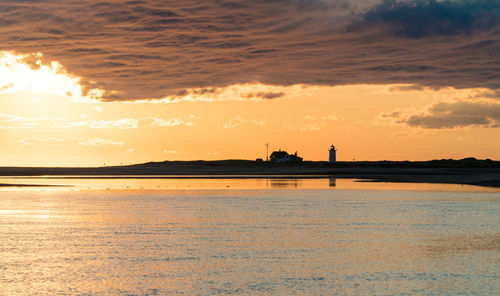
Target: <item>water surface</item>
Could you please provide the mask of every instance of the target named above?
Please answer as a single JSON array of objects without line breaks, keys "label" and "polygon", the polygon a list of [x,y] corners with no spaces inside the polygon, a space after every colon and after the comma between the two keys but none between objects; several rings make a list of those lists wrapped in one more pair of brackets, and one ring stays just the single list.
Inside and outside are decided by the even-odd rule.
[{"label": "water surface", "polygon": [[[371,182],[366,180],[348,179],[325,176],[263,176],[259,177],[251,176],[220,176],[144,176],[116,175],[104,176],[37,176],[33,177],[7,176],[0,177],[0,184],[7,184],[38,185],[34,187],[20,187],[16,189],[27,190],[99,190],[122,189],[237,189],[357,189],[434,191],[490,192],[500,193],[500,188],[455,184],[421,183],[402,183]],[[1,189],[13,190],[13,187],[0,187]],[[51,185],[46,187],[42,185]]]},{"label": "water surface", "polygon": [[236,183],[224,180],[229,188],[213,189],[212,181],[198,180],[203,186],[152,189],[159,183],[147,180],[108,190],[81,190],[85,187],[100,188],[93,180],[72,190],[53,190],[40,188],[25,190],[0,189],[0,294],[7,295],[370,295],[497,295],[500,290],[500,206],[499,192],[475,192],[455,190],[441,191],[413,188],[391,188],[386,183],[384,188],[342,188],[338,179],[335,187],[331,187],[327,178],[325,187],[315,188],[304,180],[297,186],[251,187],[246,182],[268,182],[264,180],[247,180],[242,189],[234,189]]}]

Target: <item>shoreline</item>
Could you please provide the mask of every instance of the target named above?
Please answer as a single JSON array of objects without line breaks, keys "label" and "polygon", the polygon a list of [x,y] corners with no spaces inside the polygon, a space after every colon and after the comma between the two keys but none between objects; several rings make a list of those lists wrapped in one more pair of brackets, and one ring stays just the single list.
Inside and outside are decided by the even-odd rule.
[{"label": "shoreline", "polygon": [[72,186],[62,185],[56,185],[38,184],[23,184],[5,183],[0,183],[0,188],[3,187],[70,187]]},{"label": "shoreline", "polygon": [[[422,162],[339,162],[333,165],[323,162],[279,163],[260,162],[244,160],[206,161],[182,161],[149,163],[126,166],[118,166],[87,168],[83,167],[0,167],[0,179],[21,178],[47,178],[76,179],[91,178],[100,179],[167,178],[290,178],[341,178],[358,179],[365,182],[427,183],[457,184],[483,186],[500,188],[500,162],[467,159],[465,160],[449,160]],[[21,186],[40,186],[36,185],[24,184]],[[4,188],[8,184],[0,184]]]}]

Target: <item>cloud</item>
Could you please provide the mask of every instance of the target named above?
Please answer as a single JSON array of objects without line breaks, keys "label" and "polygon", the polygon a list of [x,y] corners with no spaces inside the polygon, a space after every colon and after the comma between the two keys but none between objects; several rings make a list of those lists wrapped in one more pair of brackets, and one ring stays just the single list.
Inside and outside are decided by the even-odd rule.
[{"label": "cloud", "polygon": [[485,98],[500,99],[500,90],[493,91],[491,90],[487,90],[485,91],[480,91],[470,96],[470,98]]},{"label": "cloud", "polygon": [[23,139],[19,142],[25,145],[38,145],[43,144],[51,146],[74,146],[78,145],[83,146],[92,146],[96,147],[111,146],[120,146],[124,145],[124,142],[98,138],[49,138],[31,137]]},{"label": "cloud", "polygon": [[184,123],[183,119],[174,118],[170,119],[166,119],[147,117],[136,119],[132,118],[128,118],[116,120],[98,120],[76,121],[69,121],[52,127],[59,128],[68,128],[83,127],[95,129],[108,129],[112,128],[125,129],[132,129],[150,127],[171,127],[180,125]]},{"label": "cloud", "polygon": [[297,124],[288,123],[283,126],[284,129],[292,130],[305,131],[317,131],[321,129],[321,126],[317,124],[313,123]]},{"label": "cloud", "polygon": [[323,120],[327,120],[342,121],[344,120],[344,117],[343,116],[339,116],[333,115],[330,114],[330,115],[322,117]]},{"label": "cloud", "polygon": [[[371,84],[412,84],[424,87],[486,88],[496,90],[500,88],[498,70],[500,63],[499,4],[498,0],[480,0],[476,1],[454,0],[435,1],[431,0],[363,0],[355,1],[333,0],[223,1],[196,1],[150,0],[125,2],[116,0],[98,1],[30,1],[4,0],[0,8],[0,49],[26,54],[24,62],[37,69],[36,59],[50,66],[52,60],[65,67],[56,69],[66,77],[78,78],[83,94],[104,100],[120,101],[146,99],[195,100],[199,97],[213,100],[217,90],[234,85],[268,85],[273,86]],[[269,91],[253,90],[254,98],[269,99],[284,97],[288,93],[278,90]],[[3,91],[12,91],[18,82],[11,84],[1,82]],[[44,57],[31,58],[31,53],[44,52]]]},{"label": "cloud", "polygon": [[[201,102],[230,101],[266,100],[285,97],[288,95],[293,95],[299,93],[307,88],[303,85],[288,86],[288,87],[273,85],[266,85],[257,83],[251,84],[246,84],[236,84],[225,87],[195,88],[191,89],[184,89],[177,91],[173,94],[159,100],[153,100],[168,103],[174,103],[182,101]],[[152,100],[147,101],[152,102]]]},{"label": "cloud", "polygon": [[[314,115],[308,114],[303,117],[304,120],[299,123],[297,122],[292,122],[290,117],[289,122],[283,125],[283,129],[302,131],[318,131],[330,124],[329,121],[343,121],[345,117],[338,115],[329,114],[323,115]],[[315,109],[314,112],[320,112],[323,110]]]},{"label": "cloud", "polygon": [[421,91],[425,89],[425,88],[419,85],[397,85],[389,88],[389,91],[394,92],[400,92],[417,91]]},{"label": "cloud", "polygon": [[485,31],[493,29],[498,25],[499,21],[500,3],[496,0],[480,0],[476,1],[458,0],[446,0],[442,1],[432,0],[401,1],[397,0],[385,0],[366,13],[364,16],[362,25],[371,26],[385,25],[384,29],[388,32],[402,37],[415,38],[420,38],[432,36],[446,36],[466,34],[468,35],[478,31]]},{"label": "cloud", "polygon": [[379,114],[373,123],[381,125],[398,125],[402,124],[412,127],[428,129],[446,129],[472,127],[481,127],[496,128],[500,127],[500,103],[488,101],[455,101],[453,102],[438,102],[428,107],[424,112],[415,110],[411,111],[407,110],[405,111],[397,110],[393,112]]},{"label": "cloud", "polygon": [[98,120],[76,121],[68,121],[54,126],[54,128],[80,128],[103,129],[115,128],[122,129],[135,129],[139,127],[139,120],[126,118],[127,119],[111,120]]},{"label": "cloud", "polygon": [[279,98],[285,96],[285,92],[274,92],[271,91],[267,92],[263,92],[251,93],[251,92],[244,95],[244,97],[249,98],[271,99]]},{"label": "cloud", "polygon": [[428,113],[412,115],[406,120],[406,124],[413,127],[418,127],[436,129],[475,126],[499,127],[500,119],[500,103],[476,102],[467,102],[461,101],[452,103],[440,102],[433,105],[426,111]]},{"label": "cloud", "polygon": [[158,118],[153,118],[151,123],[150,126],[155,127],[171,127],[180,125],[185,122],[184,121],[180,119],[176,118],[174,118],[166,120]]},{"label": "cloud", "polygon": [[260,126],[264,126],[266,123],[266,121],[262,119],[253,119],[252,122],[257,125]]},{"label": "cloud", "polygon": [[89,146],[103,146],[116,145],[120,146],[124,145],[124,142],[118,141],[107,140],[107,139],[94,138],[92,139],[82,139],[78,141],[79,146],[80,145]]},{"label": "cloud", "polygon": [[339,121],[343,121],[345,117],[331,114],[328,115],[319,116],[307,115],[304,118],[304,119],[314,121],[323,121],[328,120]]},{"label": "cloud", "polygon": [[27,118],[20,116],[13,115],[7,114],[0,114],[0,129],[19,129],[17,128],[26,129],[33,128],[42,124],[47,124],[56,125],[64,122],[64,120],[47,116],[48,117]]},{"label": "cloud", "polygon": [[102,90],[95,88],[89,88],[85,90],[80,83],[80,78],[68,73],[60,63],[54,61],[48,62],[42,60],[43,55],[41,53],[31,54],[17,54],[13,52],[1,51],[0,47],[0,93],[11,93],[19,91],[30,91],[36,93],[40,93],[53,94],[70,97],[73,101],[87,101],[100,98],[104,94]]},{"label": "cloud", "polygon": [[[25,128],[32,128],[44,125],[47,125],[51,128],[79,128],[102,129],[132,129],[158,127],[174,127],[185,123],[185,121],[179,118],[163,119],[162,118],[146,117],[136,119],[134,118],[128,118],[113,120],[88,120],[74,121],[58,118],[48,117],[28,118],[6,114],[0,114],[0,129]],[[193,124],[187,121],[186,125],[191,125]],[[192,119],[191,115],[188,119]]]},{"label": "cloud", "polygon": [[265,125],[266,121],[262,119],[258,118],[250,120],[249,120],[238,115],[233,118],[228,119],[226,122],[218,126],[218,127],[222,128],[226,128],[226,129],[238,127],[247,122],[250,122],[256,125],[261,127]]},{"label": "cloud", "polygon": [[224,128],[226,129],[233,128],[234,128],[239,126],[248,120],[245,119],[240,117],[241,116],[237,116],[235,117],[228,120],[228,121],[221,125],[218,126]]}]

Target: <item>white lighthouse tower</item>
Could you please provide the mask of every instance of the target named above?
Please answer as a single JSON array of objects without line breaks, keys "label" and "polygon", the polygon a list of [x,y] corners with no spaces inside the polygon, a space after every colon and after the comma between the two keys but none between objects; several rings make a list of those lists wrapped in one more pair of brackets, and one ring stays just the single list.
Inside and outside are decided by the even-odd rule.
[{"label": "white lighthouse tower", "polygon": [[336,161],[336,151],[337,151],[334,145],[332,145],[329,150],[329,163],[335,163]]}]

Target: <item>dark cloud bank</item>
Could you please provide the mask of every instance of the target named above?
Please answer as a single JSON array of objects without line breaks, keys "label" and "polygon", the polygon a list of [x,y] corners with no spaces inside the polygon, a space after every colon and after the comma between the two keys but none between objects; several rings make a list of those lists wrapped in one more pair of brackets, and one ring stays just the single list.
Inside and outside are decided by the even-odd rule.
[{"label": "dark cloud bank", "polygon": [[364,0],[355,1],[339,0],[267,0],[239,1],[185,0],[181,1],[155,0],[132,1],[44,0],[2,0],[0,4],[0,50],[12,50],[23,53],[43,52],[48,60],[58,60],[71,72],[84,78],[84,82],[93,87],[101,87],[109,91],[105,98],[112,100],[124,100],[161,97],[182,93],[183,89],[220,87],[237,83],[257,82],[276,85],[309,84],[332,85],[367,83],[408,83],[435,88],[451,86],[458,88],[482,87],[496,90],[500,88],[500,0],[398,1]]}]

